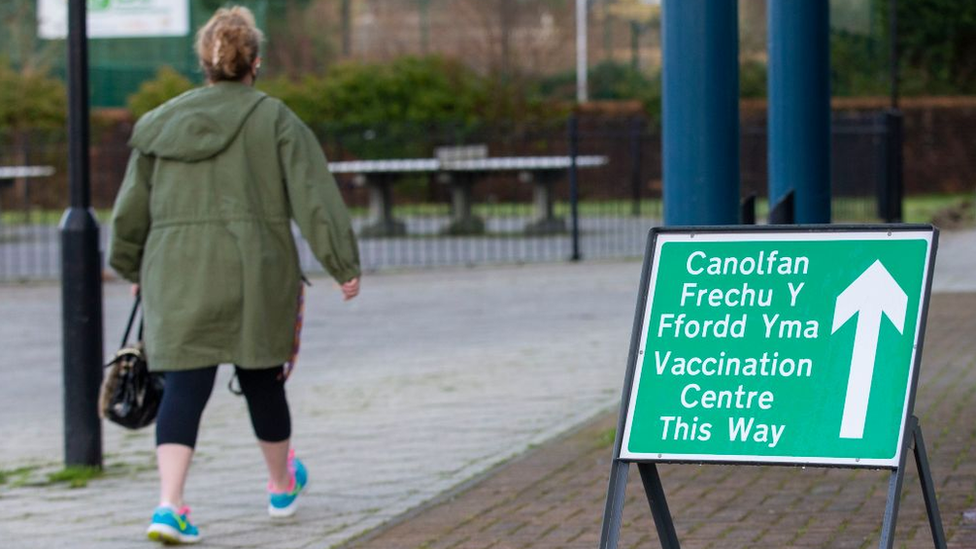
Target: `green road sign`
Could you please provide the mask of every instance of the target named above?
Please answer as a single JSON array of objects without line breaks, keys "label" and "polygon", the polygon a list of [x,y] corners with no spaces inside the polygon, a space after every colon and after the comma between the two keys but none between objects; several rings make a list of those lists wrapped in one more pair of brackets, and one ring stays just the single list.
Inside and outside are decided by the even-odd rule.
[{"label": "green road sign", "polygon": [[916,226],[907,231],[891,227],[811,230],[654,230],[646,261],[651,261],[633,375],[620,455],[624,460],[745,462],[898,467],[906,419],[910,416],[936,237],[934,228]]}]

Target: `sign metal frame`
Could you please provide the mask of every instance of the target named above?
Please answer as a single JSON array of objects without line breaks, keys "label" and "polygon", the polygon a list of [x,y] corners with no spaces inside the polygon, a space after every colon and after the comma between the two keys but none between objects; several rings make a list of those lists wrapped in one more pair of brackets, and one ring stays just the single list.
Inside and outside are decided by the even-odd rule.
[{"label": "sign metal frame", "polygon": [[[938,242],[938,229],[930,225],[916,224],[867,224],[863,225],[778,225],[756,226],[658,227],[650,229],[647,240],[627,366],[624,379],[600,542],[600,549],[616,549],[619,537],[624,499],[630,464],[637,465],[663,549],[676,549],[680,547],[656,463],[795,466],[796,467],[864,468],[890,471],[889,489],[879,548],[887,549],[893,548],[895,527],[908,452],[913,449],[925,501],[934,547],[941,548],[947,547],[920,425],[913,414]],[[899,436],[897,453],[892,460],[818,459],[812,458],[785,459],[745,456],[726,456],[650,455],[631,454],[622,450],[628,430],[639,360],[646,338],[645,322],[649,320],[651,296],[648,291],[656,273],[654,261],[659,235],[743,235],[749,240],[787,240],[792,236],[802,240],[815,240],[810,235],[829,233],[865,235],[875,233],[887,234],[918,232],[930,234],[916,326],[916,338]]]}]

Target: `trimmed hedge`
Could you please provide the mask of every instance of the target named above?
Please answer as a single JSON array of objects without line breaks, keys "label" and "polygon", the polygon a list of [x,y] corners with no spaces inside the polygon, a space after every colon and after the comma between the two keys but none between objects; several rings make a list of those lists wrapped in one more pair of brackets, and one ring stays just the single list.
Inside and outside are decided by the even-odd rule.
[{"label": "trimmed hedge", "polygon": [[186,77],[174,69],[168,66],[164,66],[158,70],[154,79],[142,83],[137,92],[129,96],[127,103],[133,117],[137,119],[147,112],[153,109],[172,98],[177,96],[193,88],[194,84]]},{"label": "trimmed hedge", "polygon": [[63,127],[66,120],[67,108],[66,90],[64,84],[59,80],[40,72],[21,72],[14,70],[8,60],[0,55],[0,130],[24,131],[30,129],[51,129]]}]

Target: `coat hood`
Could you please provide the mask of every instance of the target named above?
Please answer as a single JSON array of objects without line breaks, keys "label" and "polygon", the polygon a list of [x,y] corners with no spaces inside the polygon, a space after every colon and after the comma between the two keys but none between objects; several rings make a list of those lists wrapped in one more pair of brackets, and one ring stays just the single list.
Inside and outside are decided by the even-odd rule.
[{"label": "coat hood", "polygon": [[147,155],[187,162],[194,162],[208,159],[222,152],[234,139],[249,116],[260,101],[267,97],[264,93],[244,84],[233,82],[221,82],[213,85],[188,91],[145,114],[136,124],[129,145]]}]

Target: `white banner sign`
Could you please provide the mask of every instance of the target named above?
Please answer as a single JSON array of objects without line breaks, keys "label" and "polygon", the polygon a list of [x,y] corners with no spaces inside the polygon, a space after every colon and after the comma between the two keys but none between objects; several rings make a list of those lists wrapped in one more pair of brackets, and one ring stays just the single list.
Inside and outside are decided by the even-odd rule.
[{"label": "white banner sign", "polygon": [[[87,30],[89,38],[112,38],[178,36],[186,36],[190,29],[188,0],[87,0]],[[68,7],[68,0],[38,0],[38,35],[44,39],[63,39],[67,37]]]}]

